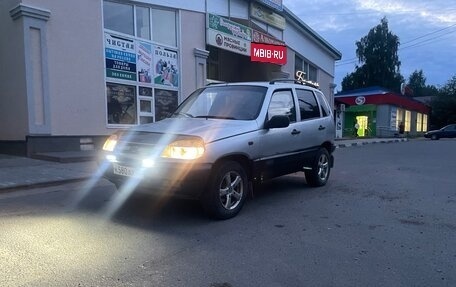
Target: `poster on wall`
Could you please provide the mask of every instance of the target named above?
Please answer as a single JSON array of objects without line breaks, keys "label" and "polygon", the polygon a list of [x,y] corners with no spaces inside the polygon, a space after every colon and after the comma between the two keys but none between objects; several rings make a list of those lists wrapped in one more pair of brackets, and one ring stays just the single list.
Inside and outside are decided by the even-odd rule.
[{"label": "poster on wall", "polygon": [[108,124],[136,124],[136,118],[137,120],[136,111],[136,87],[134,86],[120,84],[114,83],[106,83],[107,102],[108,118]]},{"label": "poster on wall", "polygon": [[155,46],[153,56],[155,68],[154,83],[156,84],[174,87],[178,87],[179,80],[178,59],[178,55],[176,51],[170,50],[159,46]]},{"label": "poster on wall", "polygon": [[397,109],[396,107],[392,107],[391,110],[390,128],[391,131],[397,131],[396,123],[397,121]]},{"label": "poster on wall", "polygon": [[136,46],[137,46],[137,65],[138,81],[144,83],[151,83],[152,73],[152,45],[148,43],[142,42],[138,42]]},{"label": "poster on wall", "polygon": [[106,72],[106,76],[112,78],[135,81],[137,80],[136,71],[136,54],[134,41],[130,39],[113,35],[111,34],[105,33],[105,54]]},{"label": "poster on wall", "polygon": [[160,89],[155,89],[155,94],[154,92],[155,100],[155,115],[156,121],[158,121],[170,116],[177,108],[178,104],[178,95],[177,91],[172,91]]}]

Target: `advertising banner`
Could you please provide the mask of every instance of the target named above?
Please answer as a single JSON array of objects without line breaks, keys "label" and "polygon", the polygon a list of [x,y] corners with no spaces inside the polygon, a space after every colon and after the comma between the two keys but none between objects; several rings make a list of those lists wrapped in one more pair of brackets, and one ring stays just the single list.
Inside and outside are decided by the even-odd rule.
[{"label": "advertising banner", "polygon": [[250,9],[252,17],[257,19],[268,24],[276,27],[282,30],[284,30],[286,26],[286,21],[284,17],[272,11],[272,10],[257,3],[251,2],[251,9]]},{"label": "advertising banner", "polygon": [[276,64],[283,65],[287,63],[287,46],[281,46],[271,45],[256,43],[251,43],[251,61],[256,61],[261,62],[272,63]]},{"label": "advertising banner", "polygon": [[112,35],[105,33],[105,52],[106,74],[107,77],[116,78],[126,80],[136,81],[136,54],[134,41],[130,39],[125,38]]},{"label": "advertising banner", "polygon": [[250,56],[250,48],[251,44],[250,42],[237,37],[232,36],[212,29],[208,29],[208,33],[207,38],[208,44],[219,48],[243,55]]},{"label": "advertising banner", "polygon": [[252,29],[240,24],[229,20],[214,14],[208,14],[207,44],[223,49],[240,54],[250,56],[250,44],[252,40]]},{"label": "advertising banner", "polygon": [[178,87],[179,80],[178,59],[178,55],[176,51],[170,50],[159,46],[155,46],[154,49],[154,57],[153,55],[155,70],[154,83],[167,86]]},{"label": "advertising banner", "polygon": [[137,46],[137,63],[138,81],[140,82],[147,83],[151,83],[152,73],[152,45],[148,43],[142,42],[138,42],[136,46]]},{"label": "advertising banner", "polygon": [[253,30],[253,42],[266,44],[275,45],[280,45],[285,46],[285,42],[278,40],[271,36],[256,30]]}]

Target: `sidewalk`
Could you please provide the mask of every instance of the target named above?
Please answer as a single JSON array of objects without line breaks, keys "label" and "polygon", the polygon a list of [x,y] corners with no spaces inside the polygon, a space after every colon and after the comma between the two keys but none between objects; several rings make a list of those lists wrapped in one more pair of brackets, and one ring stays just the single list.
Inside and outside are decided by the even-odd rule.
[{"label": "sidewalk", "polygon": [[[86,180],[96,173],[98,167],[96,161],[85,157],[83,162],[77,159],[77,155],[73,152],[59,153],[60,160],[47,161],[22,157],[0,154],[0,193],[23,189],[45,186],[57,185],[72,182]],[[404,138],[372,138],[368,139],[340,139],[336,140],[336,148],[344,148],[369,144],[382,143],[403,142],[408,140]],[[51,153],[54,157],[58,153]],[[72,158],[71,161],[66,159]]]}]

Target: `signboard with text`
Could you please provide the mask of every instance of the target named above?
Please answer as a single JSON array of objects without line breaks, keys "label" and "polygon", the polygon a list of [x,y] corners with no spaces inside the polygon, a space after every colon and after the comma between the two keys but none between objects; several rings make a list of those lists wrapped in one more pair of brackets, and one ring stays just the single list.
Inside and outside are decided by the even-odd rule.
[{"label": "signboard with text", "polygon": [[226,50],[240,54],[250,56],[250,44],[252,40],[252,29],[243,25],[213,14],[208,14],[207,44]]},{"label": "signboard with text", "polygon": [[282,30],[284,30],[286,26],[286,21],[284,17],[272,11],[272,10],[257,3],[251,2],[251,9],[250,9],[252,17]]},{"label": "signboard with text", "polygon": [[107,77],[116,78],[126,80],[136,81],[137,78],[136,73],[136,53],[134,41],[129,39],[124,38],[112,35],[105,33],[105,52],[106,74]]},{"label": "signboard with text", "polygon": [[251,43],[251,61],[256,61],[261,62],[272,63],[276,64],[283,65],[287,63],[287,47],[285,46],[270,45],[257,43]]}]

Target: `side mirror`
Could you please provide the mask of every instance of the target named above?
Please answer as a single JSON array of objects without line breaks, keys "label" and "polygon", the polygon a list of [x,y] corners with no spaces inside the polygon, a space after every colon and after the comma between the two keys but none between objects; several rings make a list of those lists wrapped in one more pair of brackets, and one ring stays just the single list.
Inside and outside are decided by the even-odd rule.
[{"label": "side mirror", "polygon": [[285,115],[274,115],[270,120],[266,121],[265,126],[264,124],[265,129],[278,128],[284,128],[289,126],[290,122],[289,117]]}]

